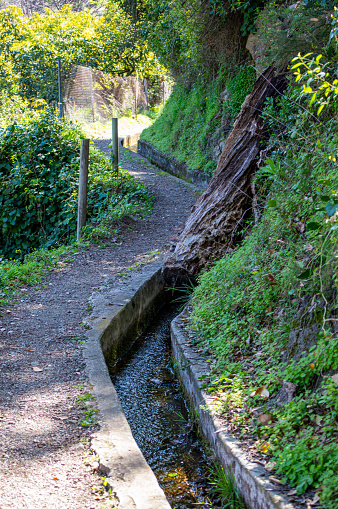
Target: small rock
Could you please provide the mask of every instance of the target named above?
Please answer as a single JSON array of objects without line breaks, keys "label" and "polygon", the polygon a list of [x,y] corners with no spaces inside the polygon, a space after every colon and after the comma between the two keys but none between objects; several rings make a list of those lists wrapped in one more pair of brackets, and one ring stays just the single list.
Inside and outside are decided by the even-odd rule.
[{"label": "small rock", "polygon": [[281,388],[276,395],[275,400],[277,404],[289,403],[294,397],[296,393],[298,388],[298,384],[294,383],[288,382],[284,380]]}]

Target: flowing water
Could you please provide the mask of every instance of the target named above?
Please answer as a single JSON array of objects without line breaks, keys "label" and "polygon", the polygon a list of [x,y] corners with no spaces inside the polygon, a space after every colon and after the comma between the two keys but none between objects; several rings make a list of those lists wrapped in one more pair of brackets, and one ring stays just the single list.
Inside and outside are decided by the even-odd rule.
[{"label": "flowing water", "polygon": [[154,320],[152,325],[142,334],[124,359],[111,375],[114,384],[135,439],[149,465],[154,472],[172,507],[177,509],[210,508],[207,499],[208,484],[206,480],[208,465],[204,451],[194,432],[188,413],[187,407],[171,365],[170,322],[180,312],[176,306],[171,305]]}]

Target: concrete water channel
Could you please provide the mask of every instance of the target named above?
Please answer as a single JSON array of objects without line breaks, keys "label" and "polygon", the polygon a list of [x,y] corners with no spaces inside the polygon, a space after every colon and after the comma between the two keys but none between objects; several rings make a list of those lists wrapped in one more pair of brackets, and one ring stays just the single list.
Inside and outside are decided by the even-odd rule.
[{"label": "concrete water channel", "polygon": [[[179,311],[177,306],[168,304],[163,312],[163,303],[168,301],[160,271],[162,260],[133,272],[128,278],[94,293],[91,300],[93,311],[87,322],[90,329],[85,351],[90,378],[100,413],[101,429],[91,443],[100,458],[100,469],[107,477],[108,481],[120,502],[119,508],[163,509],[167,508],[188,509],[198,506],[207,508],[207,459],[189,418],[189,413],[171,363],[170,324]],[[161,314],[155,314],[161,308]]]},{"label": "concrete water channel", "polygon": [[295,509],[284,494],[269,479],[270,473],[259,463],[248,460],[238,440],[228,435],[222,422],[212,410],[212,401],[202,386],[201,377],[207,373],[209,368],[207,361],[188,345],[179,316],[172,321],[178,310],[170,309],[160,322],[154,321],[155,314],[166,302],[165,284],[161,275],[162,259],[131,272],[125,279],[116,279],[92,294],[92,315],[87,319],[88,339],[83,346],[92,393],[96,399],[95,405],[98,410],[100,429],[92,439],[91,445],[99,459],[99,469],[119,501],[119,509],[180,509],[196,507],[208,507],[206,499],[206,457],[194,434],[188,416],[187,406],[181,394],[170,363],[170,342],[168,332],[170,323],[172,351],[178,375],[190,408],[197,418],[199,427],[215,456],[224,467],[232,469],[238,487],[249,509]]},{"label": "concrete water channel", "polygon": [[189,412],[173,368],[170,335],[170,323],[181,309],[177,305],[168,303],[155,317],[150,326],[138,338],[130,350],[110,372],[112,380],[135,439],[147,462],[154,472],[172,507],[179,509],[195,509],[197,502],[201,508],[210,507],[206,498],[209,486],[207,480],[209,475],[207,458],[194,430],[193,424],[189,416]]}]

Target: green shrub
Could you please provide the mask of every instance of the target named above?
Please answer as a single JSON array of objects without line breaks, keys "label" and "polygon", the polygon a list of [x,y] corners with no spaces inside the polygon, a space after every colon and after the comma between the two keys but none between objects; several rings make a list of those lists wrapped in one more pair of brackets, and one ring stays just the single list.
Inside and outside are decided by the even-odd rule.
[{"label": "green shrub", "polygon": [[39,109],[44,109],[45,105],[44,101],[38,100],[32,102],[17,95],[12,95],[10,96],[6,90],[0,90],[0,128],[3,128],[15,122],[22,122],[24,118],[27,120],[37,118],[39,114]]},{"label": "green shrub", "polygon": [[[69,241],[74,237],[76,226],[80,141],[81,134],[77,126],[60,121],[53,113],[46,111],[37,118],[8,126],[0,134],[0,255],[7,258],[21,258],[27,253],[42,247],[54,247]],[[136,214],[142,210],[141,202],[148,202],[149,198],[143,186],[135,184],[128,173],[121,169],[118,179],[112,175],[111,166],[107,158],[91,146],[88,191],[88,202],[87,213],[88,219],[100,223],[103,213],[109,208],[111,220],[118,219],[127,214]]]}]

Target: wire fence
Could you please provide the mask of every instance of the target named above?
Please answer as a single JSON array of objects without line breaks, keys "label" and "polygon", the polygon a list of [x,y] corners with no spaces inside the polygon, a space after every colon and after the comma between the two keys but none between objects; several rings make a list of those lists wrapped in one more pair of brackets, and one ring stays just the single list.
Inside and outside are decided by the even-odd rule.
[{"label": "wire fence", "polygon": [[122,77],[115,77],[93,69],[89,67],[79,66],[74,66],[66,78],[62,79],[62,93],[63,115],[70,120],[75,120],[81,123],[91,123],[98,122],[105,124],[113,117],[118,117],[124,115],[135,116],[139,112],[158,105],[167,100],[171,93],[172,88],[171,84],[162,79],[158,79],[154,82],[138,79],[138,76]]}]

